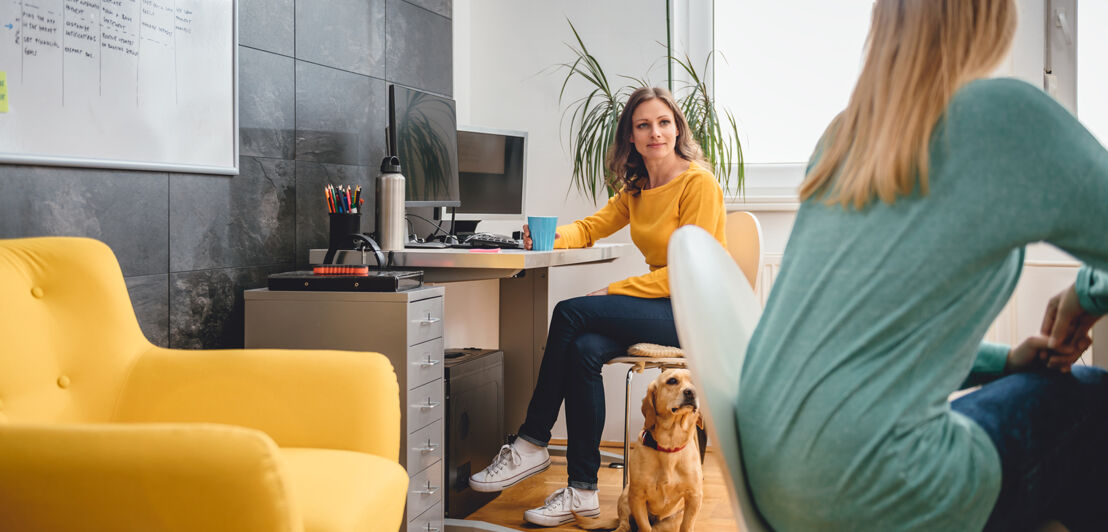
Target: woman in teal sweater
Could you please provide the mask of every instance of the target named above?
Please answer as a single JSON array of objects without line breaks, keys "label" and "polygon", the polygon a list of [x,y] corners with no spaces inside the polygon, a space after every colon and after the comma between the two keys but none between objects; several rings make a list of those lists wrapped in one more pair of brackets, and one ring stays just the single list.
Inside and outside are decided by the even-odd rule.
[{"label": "woman in teal sweater", "polygon": [[[1074,530],[1107,525],[1108,379],[1101,370],[1081,366],[1065,373],[1028,354],[1048,347],[1046,338],[1032,338],[1016,349],[981,342],[988,328],[1012,293],[1022,267],[1025,244],[1046,240],[1098,269],[1108,269],[1108,152],[1073,117],[1038,88],[1013,79],[985,79],[1007,54],[1016,25],[1014,0],[876,0],[863,70],[846,109],[832,122],[818,146],[800,195],[803,200],[771,296],[750,344],[741,380],[738,419],[745,465],[756,504],[770,524],[780,530],[1008,530],[1029,528],[1055,518]],[[1061,324],[1089,323],[1072,315],[1108,312],[1108,279],[1086,267],[1057,319]],[[1054,346],[1052,366],[1066,366],[1087,341],[1082,333]],[[946,398],[966,381],[994,381],[951,404]]]}]

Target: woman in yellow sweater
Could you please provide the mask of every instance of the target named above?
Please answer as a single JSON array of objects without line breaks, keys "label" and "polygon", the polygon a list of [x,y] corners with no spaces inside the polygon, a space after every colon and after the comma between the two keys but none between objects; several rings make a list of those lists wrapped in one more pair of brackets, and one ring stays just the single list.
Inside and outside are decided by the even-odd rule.
[{"label": "woman in yellow sweater", "polygon": [[667,89],[641,88],[632,93],[620,118],[614,142],[608,153],[607,168],[620,179],[621,191],[594,215],[557,228],[556,248],[587,247],[629,224],[632,240],[644,255],[651,273],[618,281],[584,296],[560,302],[554,310],[538,382],[516,441],[503,447],[489,466],[471,477],[469,486],[478,491],[499,491],[549,467],[550,461],[546,446],[564,399],[568,434],[568,487],[555,491],[542,507],[526,511],[525,520],[543,526],[556,526],[573,520],[573,512],[583,516],[598,516],[597,473],[600,462],[599,446],[605,415],[601,368],[607,361],[624,353],[629,345],[639,342],[678,345],[670,304],[666,259],[667,243],[673,231],[686,224],[700,225],[725,245],[725,215],[722,191],[709,170],[681,112]]}]

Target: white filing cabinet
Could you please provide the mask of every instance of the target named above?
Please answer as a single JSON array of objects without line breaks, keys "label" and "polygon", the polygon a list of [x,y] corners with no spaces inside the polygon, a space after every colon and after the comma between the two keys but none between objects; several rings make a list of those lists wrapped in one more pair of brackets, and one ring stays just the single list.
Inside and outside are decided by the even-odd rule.
[{"label": "white filing cabinet", "polygon": [[335,349],[380,352],[390,359],[399,381],[402,431],[399,460],[408,472],[410,479],[404,530],[411,532],[435,532],[443,530],[443,499],[446,493],[443,484],[444,405],[443,366],[443,287],[424,287],[406,292],[326,292],[250,290],[245,292],[245,348]]}]

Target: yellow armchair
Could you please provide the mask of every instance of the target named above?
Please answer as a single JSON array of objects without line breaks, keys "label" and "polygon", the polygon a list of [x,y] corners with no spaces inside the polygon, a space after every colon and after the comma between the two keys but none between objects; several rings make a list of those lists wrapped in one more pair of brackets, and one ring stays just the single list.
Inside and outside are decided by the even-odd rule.
[{"label": "yellow armchair", "polygon": [[225,531],[296,531],[397,530],[402,522],[408,476],[399,464],[400,410],[397,381],[389,361],[380,354],[336,351],[242,350],[185,351],[159,348],[149,343],[139,329],[117,261],[107,245],[84,238],[31,238],[0,241],[0,530]]}]

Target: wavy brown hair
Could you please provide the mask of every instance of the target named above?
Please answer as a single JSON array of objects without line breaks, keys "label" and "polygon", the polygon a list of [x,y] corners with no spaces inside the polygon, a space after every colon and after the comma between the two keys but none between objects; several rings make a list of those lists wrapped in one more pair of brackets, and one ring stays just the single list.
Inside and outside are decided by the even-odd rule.
[{"label": "wavy brown hair", "polygon": [[890,205],[898,196],[910,194],[918,183],[921,193],[928,193],[928,153],[931,134],[954,93],[971,80],[986,76],[1001,62],[1011,45],[1017,24],[1015,0],[877,0],[874,6],[863,68],[847,107],[830,123],[817,150],[822,152],[800,189],[801,201],[824,191],[827,203],[862,208],[876,197]]},{"label": "wavy brown hair", "polygon": [[620,116],[614,139],[608,151],[606,167],[610,176],[611,187],[622,192],[629,192],[636,197],[650,179],[642,158],[631,141],[633,124],[632,120],[635,109],[644,102],[654,99],[662,100],[672,112],[677,130],[675,149],[678,156],[687,161],[694,162],[708,169],[701,147],[692,135],[686,119],[669,91],[665,88],[653,87],[643,87],[636,90],[630,95]]}]

